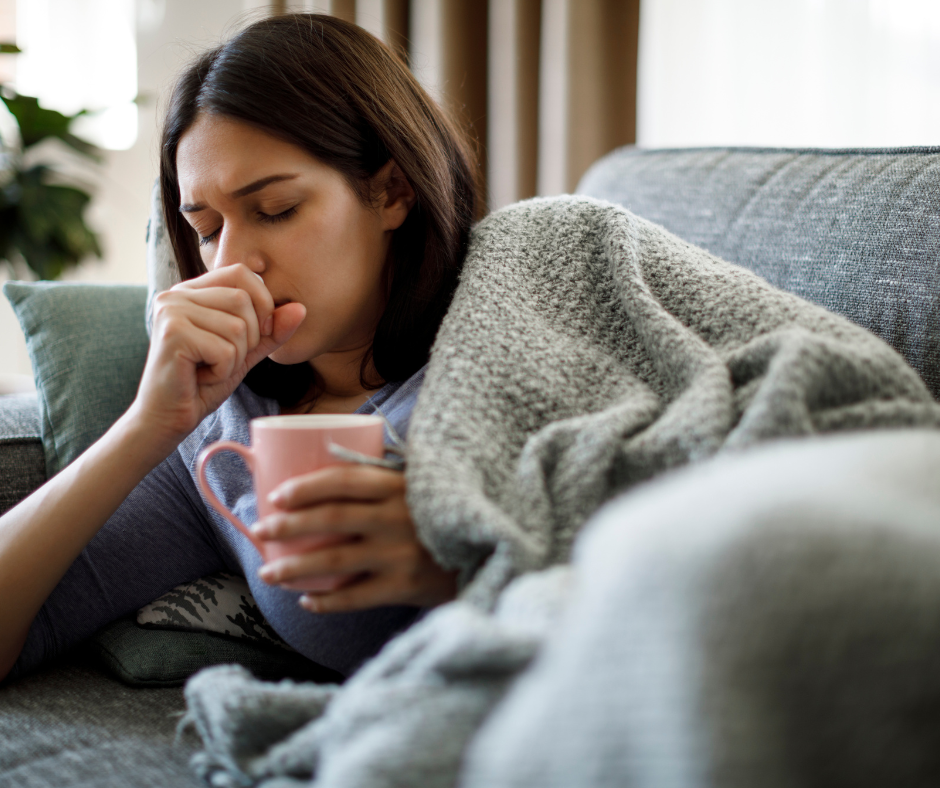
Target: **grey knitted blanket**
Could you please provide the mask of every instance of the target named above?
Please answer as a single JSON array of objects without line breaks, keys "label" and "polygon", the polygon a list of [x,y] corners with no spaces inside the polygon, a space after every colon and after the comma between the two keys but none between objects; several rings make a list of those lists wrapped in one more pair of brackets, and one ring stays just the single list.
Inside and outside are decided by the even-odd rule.
[{"label": "grey knitted blanket", "polygon": [[568,197],[524,202],[491,215],[475,229],[458,292],[439,333],[409,433],[409,501],[420,536],[441,564],[462,571],[461,599],[437,609],[390,644],[341,688],[257,683],[242,669],[227,667],[203,671],[188,684],[189,715],[206,743],[197,765],[215,785],[452,786],[457,783],[463,753],[478,727],[552,631],[567,594],[571,543],[588,518],[609,498],[664,471],[720,453],[734,452],[774,438],[890,426],[940,426],[940,407],[897,353],[866,331],[799,298],[776,290],[753,274],[728,264],[611,204]]}]

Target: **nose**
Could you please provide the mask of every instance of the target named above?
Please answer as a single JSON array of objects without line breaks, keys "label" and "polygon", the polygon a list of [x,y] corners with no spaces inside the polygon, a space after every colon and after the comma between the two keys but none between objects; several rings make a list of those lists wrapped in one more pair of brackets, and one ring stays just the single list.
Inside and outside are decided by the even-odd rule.
[{"label": "nose", "polygon": [[254,272],[260,274],[264,272],[266,267],[264,254],[253,234],[249,230],[241,228],[236,224],[226,223],[220,231],[216,252],[212,261],[212,268],[217,269],[227,266],[238,264],[243,264]]}]

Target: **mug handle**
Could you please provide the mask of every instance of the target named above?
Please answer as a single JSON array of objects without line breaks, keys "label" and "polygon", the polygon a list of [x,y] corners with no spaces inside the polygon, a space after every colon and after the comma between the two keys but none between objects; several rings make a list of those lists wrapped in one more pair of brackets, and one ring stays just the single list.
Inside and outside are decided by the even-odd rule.
[{"label": "mug handle", "polygon": [[259,542],[241,520],[224,505],[213,492],[206,477],[206,468],[210,459],[216,454],[222,451],[231,451],[239,455],[246,463],[250,471],[254,474],[254,456],[251,449],[233,441],[220,441],[213,444],[202,451],[197,460],[197,478],[199,486],[204,496],[212,507],[216,509],[221,515],[240,531],[260,550]]}]

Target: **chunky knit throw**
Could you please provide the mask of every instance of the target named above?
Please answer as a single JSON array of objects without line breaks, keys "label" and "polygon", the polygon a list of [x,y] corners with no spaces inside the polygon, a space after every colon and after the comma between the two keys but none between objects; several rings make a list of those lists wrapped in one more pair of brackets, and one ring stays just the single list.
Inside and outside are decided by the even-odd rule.
[{"label": "chunky knit throw", "polygon": [[614,205],[580,197],[529,200],[495,213],[476,227],[454,302],[440,330],[410,429],[407,473],[409,502],[421,538],[442,565],[462,570],[461,599],[429,613],[340,688],[255,682],[242,668],[213,668],[194,677],[187,689],[189,716],[206,743],[197,765],[215,785],[454,786],[467,743],[513,679],[524,670],[553,626],[567,593],[571,545],[587,519],[610,497],[669,469],[723,452],[737,452],[769,439],[892,426],[940,426],[940,406],[900,356],[872,334],[695,247]]}]

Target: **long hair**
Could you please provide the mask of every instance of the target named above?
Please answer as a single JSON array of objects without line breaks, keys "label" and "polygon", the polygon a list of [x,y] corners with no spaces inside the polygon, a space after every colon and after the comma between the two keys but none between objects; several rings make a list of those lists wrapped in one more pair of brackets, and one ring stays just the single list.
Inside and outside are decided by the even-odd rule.
[{"label": "long hair", "polygon": [[[388,47],[357,26],[326,15],[292,14],[272,17],[251,25],[227,42],[200,55],[179,77],[169,102],[162,135],[160,181],[166,225],[183,280],[205,273],[195,232],[179,212],[180,198],[176,159],[180,139],[202,113],[222,115],[253,126],[301,148],[342,174],[364,204],[371,200],[371,179],[391,158],[399,165],[418,197],[405,222],[393,234],[387,266],[388,298],[369,351],[363,359],[359,378],[367,388],[366,372],[370,359],[383,381],[405,380],[427,362],[430,348],[456,286],[477,204],[477,173],[474,155],[464,136],[417,82],[402,60]],[[276,397],[284,406],[297,403],[316,382],[309,363],[286,367],[265,359],[245,380],[259,394]]]}]

